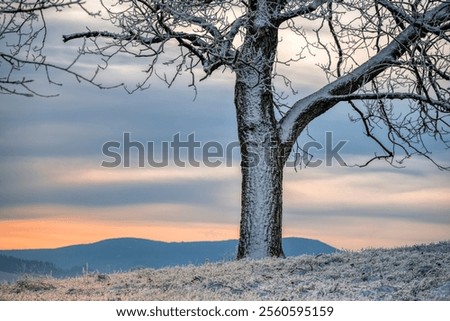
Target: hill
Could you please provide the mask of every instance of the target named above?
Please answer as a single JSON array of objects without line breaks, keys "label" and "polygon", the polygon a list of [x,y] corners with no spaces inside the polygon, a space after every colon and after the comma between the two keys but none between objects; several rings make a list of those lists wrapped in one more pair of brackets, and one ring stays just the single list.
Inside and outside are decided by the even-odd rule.
[{"label": "hill", "polygon": [[0,285],[0,300],[163,300],[183,301],[188,300],[285,300],[289,301],[328,300],[450,300],[450,241],[440,243],[392,249],[373,249],[356,252],[336,252],[332,254],[308,255],[283,259],[247,260],[205,264],[200,266],[190,266],[159,269],[145,269],[124,273],[102,274],[87,274],[81,277],[64,279],[44,278],[27,278],[11,284]]},{"label": "hill", "polygon": [[[127,271],[139,268],[157,268],[192,264],[199,265],[208,262],[216,262],[232,260],[235,256],[237,245],[237,240],[209,242],[191,242],[169,243],[133,238],[120,238],[105,240],[90,244],[76,245],[54,249],[20,250],[0,251],[0,255],[5,255],[23,260],[42,261],[52,264],[55,268],[65,271],[65,275],[79,275],[86,271],[96,271],[100,273],[109,273],[119,271]],[[308,254],[333,253],[336,249],[320,241],[301,238],[284,238],[283,243],[287,257]],[[4,270],[0,260],[0,271],[12,273],[21,273],[21,271]]]}]

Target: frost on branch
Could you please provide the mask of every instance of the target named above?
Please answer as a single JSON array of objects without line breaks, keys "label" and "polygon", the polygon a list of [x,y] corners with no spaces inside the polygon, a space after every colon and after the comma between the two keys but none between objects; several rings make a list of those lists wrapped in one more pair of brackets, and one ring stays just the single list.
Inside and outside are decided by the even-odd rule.
[{"label": "frost on branch", "polygon": [[[448,2],[439,0],[371,1],[367,0],[261,1],[141,1],[103,1],[102,18],[110,21],[113,28],[98,30],[88,26],[88,30],[63,36],[65,42],[83,38],[82,53],[102,56],[103,69],[116,54],[129,54],[146,62],[144,79],[133,90],[147,88],[153,75],[171,85],[183,73],[190,75],[192,86],[219,70],[229,69],[234,72],[253,57],[244,56],[246,40],[272,29],[279,29],[278,43],[271,58],[264,62],[272,69],[272,83],[264,84],[274,99],[273,107],[278,117],[281,137],[288,150],[310,122],[342,101],[348,103],[353,111],[352,120],[362,122],[365,134],[379,145],[384,154],[376,155],[374,159],[383,158],[394,164],[396,152],[407,158],[417,153],[431,159],[424,142],[430,137],[441,141],[448,147],[449,84],[450,76],[449,21],[450,11]],[[297,79],[280,70],[317,64],[323,71],[329,82],[316,92],[299,99],[295,97],[299,91]],[[286,34],[298,40],[298,54],[281,60],[279,53],[297,43],[283,41]],[[382,136],[375,128],[384,128]],[[401,105],[394,101],[405,101]]]}]

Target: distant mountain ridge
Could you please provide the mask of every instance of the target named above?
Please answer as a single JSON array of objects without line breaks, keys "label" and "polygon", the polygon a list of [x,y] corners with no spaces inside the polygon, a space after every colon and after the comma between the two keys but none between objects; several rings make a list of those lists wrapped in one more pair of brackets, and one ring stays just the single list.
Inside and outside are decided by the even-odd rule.
[{"label": "distant mountain ridge", "polygon": [[[12,257],[22,260],[45,262],[51,264],[58,271],[58,275],[77,275],[86,270],[102,273],[109,273],[117,271],[126,271],[138,268],[157,268],[190,264],[199,265],[208,262],[228,261],[235,257],[237,246],[237,240],[193,242],[183,242],[171,243],[134,238],[105,239],[96,243],[75,245],[52,249],[16,250],[0,250],[0,255]],[[283,238],[283,245],[286,256],[298,256],[306,254],[323,254],[335,252],[336,249],[320,241],[302,238]],[[11,273],[15,271],[6,270],[0,260],[0,271]]]}]

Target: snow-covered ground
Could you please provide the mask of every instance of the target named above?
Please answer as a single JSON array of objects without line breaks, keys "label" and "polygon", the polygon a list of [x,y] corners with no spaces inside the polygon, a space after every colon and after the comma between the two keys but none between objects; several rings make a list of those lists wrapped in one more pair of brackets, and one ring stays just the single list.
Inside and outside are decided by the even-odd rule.
[{"label": "snow-covered ground", "polygon": [[372,249],[356,252],[342,252],[328,255],[306,256],[284,259],[268,259],[255,261],[245,260],[240,261],[162,269],[145,269],[126,273],[104,274],[89,274],[81,277],[65,279],[41,278],[26,278],[14,283],[0,285],[0,300],[450,300],[450,241],[440,243],[392,249]]}]

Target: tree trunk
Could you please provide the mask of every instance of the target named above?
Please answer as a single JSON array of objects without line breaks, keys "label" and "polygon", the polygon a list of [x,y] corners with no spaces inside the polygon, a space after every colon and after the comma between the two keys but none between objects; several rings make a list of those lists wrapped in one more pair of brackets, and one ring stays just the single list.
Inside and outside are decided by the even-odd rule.
[{"label": "tree trunk", "polygon": [[280,257],[284,256],[282,248],[282,190],[283,168],[281,161],[276,148],[269,141],[265,141],[260,144],[256,144],[246,148],[243,148],[242,157],[248,161],[243,161],[241,170],[242,172],[241,217],[239,246],[237,255],[238,259],[245,258],[252,258],[257,259],[265,257]]},{"label": "tree trunk", "polygon": [[[275,118],[272,91],[272,70],[277,44],[277,27],[259,25],[249,29],[238,57],[236,72],[235,101],[237,113],[238,131],[241,148],[241,161],[242,183],[240,237],[237,259],[248,258],[279,257],[283,256],[282,243],[282,186],[284,159],[277,122]],[[263,20],[259,19],[258,24]]]}]

